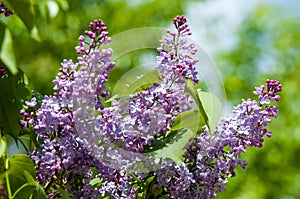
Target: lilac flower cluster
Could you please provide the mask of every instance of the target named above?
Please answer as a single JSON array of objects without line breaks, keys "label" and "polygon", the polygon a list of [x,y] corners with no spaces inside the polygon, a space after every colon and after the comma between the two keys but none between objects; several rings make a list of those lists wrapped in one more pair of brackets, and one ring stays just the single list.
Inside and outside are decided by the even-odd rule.
[{"label": "lilac flower cluster", "polygon": [[169,85],[175,84],[179,84],[180,86],[184,86],[186,77],[192,79],[195,83],[199,82],[195,65],[198,61],[194,56],[197,51],[195,44],[189,42],[186,37],[192,34],[188,26],[186,18],[183,16],[177,16],[174,20],[174,24],[177,29],[177,32],[173,32],[167,29],[167,35],[164,35],[161,41],[161,45],[157,50],[161,53],[157,58],[157,62],[158,64],[157,69],[164,75],[166,80]]},{"label": "lilac flower cluster", "polygon": [[8,17],[14,13],[6,7],[1,1],[0,3],[0,14],[4,14],[7,18]]},{"label": "lilac flower cluster", "polygon": [[[80,198],[84,197],[93,198],[99,198],[101,194],[117,194],[126,195],[135,193],[135,189],[129,187],[127,180],[128,175],[124,174],[122,178],[119,177],[120,172],[103,165],[86,147],[83,140],[81,140],[79,134],[84,133],[75,128],[75,120],[74,115],[77,114],[74,110],[74,97],[77,97],[76,106],[84,106],[84,100],[77,86],[87,91],[92,92],[94,108],[101,107],[101,97],[108,95],[108,91],[103,91],[105,88],[103,84],[107,81],[107,75],[109,71],[115,64],[109,60],[111,50],[100,50],[91,48],[83,56],[78,58],[78,64],[71,61],[64,60],[62,67],[54,81],[55,86],[54,89],[58,91],[54,96],[45,96],[39,108],[39,106],[35,97],[26,103],[28,110],[22,110],[21,113],[25,119],[20,122],[26,128],[32,128],[36,133],[39,146],[30,153],[30,157],[34,160],[37,172],[37,181],[42,184],[45,184],[45,189],[50,199],[61,196],[55,189],[59,186],[63,188],[75,198]],[[103,22],[99,20],[91,24],[92,29],[99,38],[95,38],[94,44],[99,46],[101,42],[106,43],[109,39],[102,36],[106,34],[99,33],[98,25],[101,30],[105,30]],[[99,177],[111,185],[109,189],[106,183],[99,187],[94,187],[88,183],[95,177]],[[97,83],[91,88],[84,84],[92,79]],[[96,168],[98,174],[92,174],[92,168]],[[81,41],[82,36],[78,39]]]},{"label": "lilac flower cluster", "polygon": [[[196,137],[191,140],[192,144],[187,147],[187,151],[184,155],[185,159],[185,164],[192,176],[187,182],[188,188],[184,189],[183,188],[173,192],[173,196],[177,198],[212,198],[216,197],[217,193],[225,190],[224,185],[228,182],[228,178],[235,177],[235,169],[239,164],[242,168],[246,168],[247,163],[241,159],[241,153],[246,153],[246,148],[251,146],[256,147],[262,147],[264,136],[270,137],[272,133],[265,128],[271,122],[271,118],[277,116],[278,111],[278,107],[274,105],[270,105],[270,101],[278,101],[280,97],[276,94],[282,90],[281,84],[275,80],[267,80],[266,84],[256,89],[254,93],[258,95],[259,100],[243,100],[242,103],[234,108],[232,113],[220,121],[213,135],[210,134],[207,128]],[[178,185],[176,184],[181,182],[182,178],[177,178],[176,182],[171,182],[163,178],[167,190],[174,190]],[[174,166],[169,170],[175,170],[176,173],[182,171],[178,166]],[[199,196],[195,196],[195,190],[198,190]],[[190,197],[193,193],[195,197]]]},{"label": "lilac flower cluster", "polygon": [[[129,100],[128,105],[123,109],[124,105],[120,106],[123,101],[115,101],[113,108],[114,120],[117,134],[112,130],[113,139],[110,140],[118,142],[122,140],[124,142],[123,147],[134,152],[143,152],[145,145],[150,145],[152,140],[162,137],[171,129],[171,126],[175,118],[178,114],[187,110],[192,109],[190,105],[193,101],[188,95],[183,93],[185,91],[181,88],[176,89],[175,87],[167,88],[165,84],[159,85],[157,84],[148,89],[132,95]],[[126,112],[129,113],[123,116],[122,117],[121,112]]]},{"label": "lilac flower cluster", "polygon": [[[113,142],[117,144],[122,143],[121,147],[133,152],[142,152],[145,146],[150,145],[152,140],[162,137],[170,128],[176,116],[180,113],[190,109],[193,101],[190,96],[184,93],[185,78],[188,72],[180,73],[178,69],[173,69],[171,63],[181,63],[183,65],[189,63],[190,65],[194,64],[198,61],[192,57],[196,51],[192,45],[187,46],[186,41],[183,37],[189,29],[184,21],[185,17],[176,17],[181,19],[178,26],[178,34],[175,35],[177,40],[176,47],[172,46],[172,52],[164,52],[170,54],[177,52],[175,56],[169,57],[170,67],[165,63],[161,61],[165,55],[158,56],[158,64],[157,68],[163,74],[161,78],[162,82],[160,84],[156,83],[152,86],[140,92],[134,94],[130,96],[129,101],[124,103],[122,100],[116,100],[112,102],[112,107],[104,108],[100,101],[95,105],[101,107],[101,113],[97,117],[91,115],[91,111],[84,113],[80,111],[79,117],[83,115],[87,118],[97,118],[97,121],[94,121],[94,126],[97,126],[98,132],[93,138],[90,138],[90,133],[94,129],[86,130],[90,123],[80,123],[79,127],[81,132],[86,132],[86,136],[81,137],[89,142],[94,142],[90,139],[98,140],[99,136],[109,138],[109,142]],[[93,92],[85,91],[76,96],[76,99],[84,97],[83,103],[78,106],[87,110],[94,109],[89,105],[93,103],[94,97]],[[89,81],[85,81],[86,83],[80,82],[78,89],[88,88]],[[101,71],[95,72],[95,74],[108,74],[104,67],[101,67]],[[109,96],[101,94],[99,100]],[[170,38],[163,38],[163,42],[167,43]],[[97,89],[101,88],[102,83],[100,86],[96,86]],[[185,67],[184,70],[189,71]],[[96,77],[91,78],[95,79]]]},{"label": "lilac flower cluster", "polygon": [[[116,65],[111,59],[112,49],[104,49],[99,46],[109,44],[110,39],[104,21],[96,20],[89,25],[90,30],[78,39],[80,43],[76,50],[79,56],[76,63],[70,60],[64,60],[57,76],[54,81],[56,93],[52,96],[45,96],[41,105],[35,97],[26,103],[28,109],[20,111],[24,118],[20,123],[26,128],[32,129],[36,133],[38,145],[29,155],[35,162],[37,173],[37,181],[44,185],[48,198],[58,198],[62,196],[57,190],[59,186],[64,189],[75,198],[135,198],[139,197],[152,198],[214,198],[218,192],[224,191],[224,186],[229,178],[235,176],[235,168],[239,165],[245,168],[246,162],[241,159],[241,153],[245,153],[247,146],[261,147],[265,136],[271,137],[271,133],[266,128],[272,117],[276,117],[278,113],[278,106],[271,105],[271,101],[280,101],[279,93],[283,88],[277,80],[267,80],[266,85],[256,88],[255,93],[258,97],[258,101],[252,100],[243,100],[241,104],[235,107],[232,113],[220,121],[213,134],[209,132],[207,126],[194,137],[190,141],[179,165],[166,160],[161,160],[161,167],[148,173],[136,170],[132,172],[137,163],[152,164],[141,154],[156,141],[163,141],[172,131],[173,122],[178,115],[192,109],[193,98],[185,93],[185,87],[186,79],[192,79],[195,84],[199,82],[195,65],[198,61],[194,56],[197,51],[196,46],[186,38],[191,34],[185,16],[177,16],[173,21],[177,32],[168,31],[162,38],[156,69],[161,73],[160,82],[155,83],[151,86],[124,98],[112,100],[110,105],[106,104],[109,94],[109,89],[105,87],[110,71]],[[90,184],[95,177],[101,180],[94,185]],[[160,191],[152,192],[156,188]],[[153,180],[146,183],[149,178]]]}]

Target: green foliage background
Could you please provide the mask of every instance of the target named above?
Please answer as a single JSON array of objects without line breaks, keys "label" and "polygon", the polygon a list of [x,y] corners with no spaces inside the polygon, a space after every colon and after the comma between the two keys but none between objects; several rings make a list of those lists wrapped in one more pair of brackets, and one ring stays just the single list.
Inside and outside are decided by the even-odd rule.
[{"label": "green foliage background", "polygon": [[[226,192],[219,194],[218,199],[226,198],[246,199],[259,198],[282,199],[295,199],[300,198],[300,160],[299,156],[300,150],[300,73],[300,23],[299,16],[291,14],[287,11],[279,7],[274,7],[268,4],[259,6],[248,14],[237,31],[238,43],[232,50],[214,55],[216,63],[223,75],[227,98],[233,104],[237,104],[244,98],[252,97],[251,92],[255,86],[262,84],[267,78],[280,80],[283,86],[282,100],[279,104],[280,115],[271,125],[273,135],[272,139],[267,139],[262,149],[249,149],[243,157],[250,163],[245,170],[238,168],[237,177],[230,180]],[[34,89],[43,94],[52,94],[52,82],[63,59],[77,59],[74,47],[78,45],[77,38],[87,28],[90,21],[100,18],[104,20],[111,35],[134,28],[143,27],[167,27],[175,15],[185,14],[186,5],[191,1],[170,0],[164,1],[157,0],[145,1],[115,0],[111,1],[81,0],[33,0],[34,12],[38,34],[30,33],[19,18],[14,16],[6,18],[1,15],[0,20],[10,28],[12,34],[14,49],[18,67],[22,69],[28,77],[30,90]],[[139,64],[139,51],[121,59],[117,62],[122,62],[123,66],[114,70],[110,78],[117,80],[119,76],[131,67]],[[48,6],[50,2],[54,2],[59,8],[57,15],[52,16]],[[268,62],[262,61],[267,57]],[[201,26],[200,30],[206,28]]]}]

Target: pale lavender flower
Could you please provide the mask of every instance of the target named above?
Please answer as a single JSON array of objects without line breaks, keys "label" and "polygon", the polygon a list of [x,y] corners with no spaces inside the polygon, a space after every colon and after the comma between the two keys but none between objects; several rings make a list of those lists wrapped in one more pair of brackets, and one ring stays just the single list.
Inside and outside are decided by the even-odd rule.
[{"label": "pale lavender flower", "polygon": [[195,83],[199,82],[195,65],[198,61],[194,56],[197,51],[195,44],[191,43],[187,38],[187,36],[191,35],[190,29],[188,28],[187,19],[183,16],[177,16],[174,20],[174,24],[178,33],[168,30],[166,35],[162,36],[161,45],[157,50],[161,53],[157,58],[157,62],[158,64],[157,69],[164,75],[165,81],[164,83],[168,85],[177,84],[181,85],[183,88],[185,81],[185,79],[188,78],[192,79]]},{"label": "pale lavender flower", "polygon": [[[243,100],[242,103],[234,108],[232,113],[221,120],[212,137],[207,129],[200,133],[198,138],[194,138],[191,140],[192,144],[187,149],[187,151],[184,156],[188,168],[194,174],[194,178],[199,185],[200,197],[198,198],[212,198],[216,197],[217,193],[225,190],[224,185],[228,182],[228,178],[236,176],[235,169],[239,164],[243,169],[247,165],[246,161],[242,160],[240,154],[246,152],[246,148],[252,146],[261,148],[264,141],[264,136],[271,137],[271,132],[266,129],[267,125],[271,122],[271,118],[276,116],[278,112],[278,107],[273,105],[267,105],[272,101],[278,101],[279,97],[277,93],[281,91],[281,85],[278,81],[272,80],[266,80],[266,86],[257,87],[255,92],[259,97],[259,101],[249,100]],[[263,89],[267,88],[267,92]],[[262,98],[266,96],[268,99]]]},{"label": "pale lavender flower", "polygon": [[[64,60],[57,76],[54,81],[56,93],[52,96],[45,96],[39,108],[36,97],[26,103],[29,109],[20,111],[24,118],[20,123],[26,128],[30,128],[36,132],[39,146],[30,153],[30,157],[34,160],[36,166],[38,183],[47,184],[46,190],[48,198],[59,197],[60,193],[55,191],[56,186],[60,186],[75,198],[96,198],[108,196],[112,198],[136,198],[140,190],[136,183],[154,175],[152,186],[158,186],[163,190],[161,194],[169,198],[198,198],[203,199],[216,197],[217,193],[225,190],[224,185],[228,182],[228,178],[235,176],[235,168],[239,165],[244,169],[247,163],[240,158],[249,146],[261,147],[265,136],[271,137],[271,133],[266,128],[272,117],[276,117],[278,113],[278,107],[269,103],[281,100],[278,94],[283,88],[277,80],[267,80],[266,85],[256,88],[255,93],[260,100],[243,100],[241,104],[235,107],[232,113],[222,119],[212,135],[205,125],[203,131],[197,132],[197,136],[191,139],[182,160],[180,165],[162,160],[165,167],[151,173],[130,173],[130,169],[135,169],[137,162],[152,165],[141,152],[155,140],[162,140],[170,132],[175,119],[179,114],[192,109],[193,99],[184,92],[186,79],[192,79],[195,84],[199,82],[195,66],[197,59],[193,57],[197,51],[195,46],[187,38],[191,33],[184,16],[177,16],[173,22],[178,32],[168,31],[162,38],[162,44],[158,50],[160,54],[157,58],[157,69],[161,74],[161,81],[139,92],[131,94],[128,98],[113,100],[110,107],[105,107],[104,102],[109,96],[109,89],[105,87],[109,73],[116,63],[111,61],[112,49],[98,49],[101,45],[108,44],[110,40],[104,23],[100,19],[89,24],[90,30],[85,32],[85,36],[79,36],[80,45],[75,49],[80,56],[77,63],[70,61]],[[88,183],[96,176],[104,181],[99,185],[93,186]]]}]

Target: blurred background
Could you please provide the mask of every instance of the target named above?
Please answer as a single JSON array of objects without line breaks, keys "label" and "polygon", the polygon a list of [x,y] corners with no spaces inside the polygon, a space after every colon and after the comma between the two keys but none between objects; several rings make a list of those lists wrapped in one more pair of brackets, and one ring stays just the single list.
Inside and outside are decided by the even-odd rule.
[{"label": "blurred background", "polygon": [[[255,86],[262,85],[267,78],[280,80],[283,86],[282,99],[279,105],[280,114],[272,123],[270,127],[273,133],[272,139],[267,139],[262,149],[249,149],[242,157],[250,163],[245,170],[238,168],[237,177],[230,179],[225,192],[218,195],[217,199],[300,199],[300,80],[300,2],[295,0],[290,1],[278,0],[267,0],[261,3],[257,0],[211,0],[207,1],[161,0],[55,0],[37,0],[33,1],[36,7],[36,21],[40,42],[32,38],[24,25],[18,18],[13,16],[6,18],[1,15],[1,20],[5,22],[12,32],[16,57],[18,62],[18,67],[24,71],[29,81],[28,88],[36,90],[43,94],[52,94],[53,85],[52,81],[57,73],[63,59],[71,59],[76,60],[76,53],[74,47],[78,45],[77,37],[88,27],[89,22],[100,18],[104,20],[111,36],[126,30],[142,27],[171,27],[173,17],[183,14],[187,16],[193,33],[193,40],[200,44],[212,59],[220,72],[225,85],[218,85],[225,88],[227,100],[228,111],[243,98],[253,97],[252,92]],[[145,52],[136,51],[117,60],[117,64],[122,62],[122,67],[118,67],[112,71],[110,82],[111,86],[123,73],[142,62]],[[155,55],[155,51],[149,50],[148,54]]]}]

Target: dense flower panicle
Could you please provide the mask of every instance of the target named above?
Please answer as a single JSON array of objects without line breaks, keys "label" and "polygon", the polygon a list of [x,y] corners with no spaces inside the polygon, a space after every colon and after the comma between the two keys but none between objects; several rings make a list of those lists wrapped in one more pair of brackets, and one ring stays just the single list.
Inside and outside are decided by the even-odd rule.
[{"label": "dense flower panicle", "polygon": [[10,10],[5,6],[6,5],[1,2],[0,3],[0,14],[4,14],[7,18],[8,17],[13,14],[13,11]]},{"label": "dense flower panicle", "polygon": [[[90,45],[90,49],[83,54],[83,56],[78,58],[78,64],[71,61],[64,60],[57,76],[54,81],[56,93],[52,96],[45,96],[40,107],[37,107],[37,100],[34,98],[25,104],[33,111],[29,112],[22,110],[21,113],[25,119],[20,123],[26,128],[32,128],[37,134],[37,140],[40,145],[37,149],[33,150],[30,154],[36,165],[38,182],[45,184],[54,181],[53,179],[65,181],[63,188],[75,198],[89,197],[90,198],[99,198],[100,193],[98,189],[88,184],[89,181],[95,177],[91,173],[91,168],[96,167],[101,177],[109,180],[110,175],[117,172],[113,170],[105,169],[106,166],[97,160],[87,149],[85,144],[80,138],[78,129],[75,128],[75,116],[74,108],[83,104],[85,100],[83,94],[86,92],[81,92],[78,88],[79,85],[88,91],[92,97],[91,101],[88,101],[88,105],[92,105],[93,109],[102,103],[102,97],[108,96],[108,90],[105,90],[104,84],[107,80],[109,71],[115,64],[110,60],[111,50],[98,50],[99,45],[109,41],[104,23],[100,21],[96,21],[89,25],[97,37],[92,36],[91,33],[86,33],[91,37],[94,46]],[[53,193],[49,191],[48,198],[57,196],[57,193]],[[77,100],[77,106],[74,107],[74,96]],[[115,180],[117,184],[116,189],[119,189],[119,181]],[[101,174],[101,171],[111,172]]]},{"label": "dense flower panicle", "polygon": [[77,54],[80,54],[85,55],[89,54],[92,49],[96,49],[100,47],[101,44],[107,44],[109,43],[111,39],[108,36],[107,28],[102,20],[94,20],[94,22],[91,22],[89,25],[90,31],[88,30],[85,31],[85,36],[86,34],[87,38],[81,35],[78,40],[80,42],[80,46],[76,47]]},{"label": "dense flower panicle", "polygon": [[[210,136],[208,129],[201,133],[198,138],[192,138],[192,143],[187,149],[185,155],[187,167],[191,170],[196,170],[194,173],[194,178],[198,184],[202,184],[200,198],[211,198],[216,197],[217,193],[225,190],[224,185],[228,182],[227,179],[236,175],[234,170],[239,164],[242,168],[246,168],[247,163],[241,159],[241,153],[245,153],[248,146],[261,147],[264,140],[265,135],[270,137],[272,133],[268,131],[266,127],[270,122],[272,117],[276,117],[278,111],[278,107],[273,105],[265,105],[270,103],[270,100],[278,101],[278,97],[275,94],[281,91],[281,85],[278,81],[272,80],[267,80],[265,85],[258,88],[263,88],[267,87],[268,93],[256,88],[255,93],[259,93],[259,101],[249,100],[243,100],[242,103],[234,108],[233,112],[221,120],[217,128],[212,136]],[[262,96],[267,96],[268,101],[260,97]],[[263,104],[261,100],[265,101]]]},{"label": "dense flower panicle", "polygon": [[[110,131],[111,135],[111,141],[115,141],[119,143],[122,139],[124,143],[123,147],[134,152],[141,152],[144,150],[144,146],[151,144],[151,141],[164,134],[169,131],[173,122],[175,117],[180,113],[191,109],[192,99],[181,90],[174,90],[165,88],[161,86],[154,86],[141,92],[134,94],[131,96],[127,105],[120,109],[119,107],[122,102],[115,101],[113,114],[114,114],[112,121],[115,121],[114,127],[113,131]],[[127,112],[127,115],[122,115],[123,112]]]},{"label": "dense flower panicle", "polygon": [[74,81],[77,72],[76,69],[78,68],[78,64],[77,63],[75,64],[70,60],[64,60],[58,74],[53,82],[55,84],[54,89],[59,91],[59,93],[55,94],[58,98],[59,97],[70,99],[72,96]]},{"label": "dense flower panicle", "polygon": [[193,198],[197,198],[199,197],[199,193],[197,193],[198,189],[193,189],[193,186],[200,186],[195,184],[196,183],[194,179],[193,175],[185,165],[183,165],[179,166],[174,163],[173,164],[163,168],[157,171],[157,177],[158,185],[162,187],[166,187],[168,193],[170,193],[172,197],[179,198],[177,199]]},{"label": "dense flower panicle", "polygon": [[[184,93],[184,86],[185,78],[190,74],[189,67],[192,68],[197,61],[188,57],[183,52],[177,58],[174,56],[170,57],[170,63],[178,62],[178,68],[175,68],[170,64],[169,68],[165,70],[165,76],[162,76],[162,84],[157,84],[141,92],[131,95],[128,104],[126,105],[121,101],[112,102],[116,105],[109,108],[104,109],[102,105],[100,108],[102,113],[98,118],[95,124],[101,132],[99,134],[107,136],[111,142],[122,143],[122,147],[133,152],[141,152],[144,150],[144,146],[151,144],[151,141],[164,134],[169,131],[175,117],[180,113],[190,109],[193,102],[190,96]],[[193,45],[185,46],[185,40],[180,40],[181,47],[177,51],[176,43],[170,43],[169,46],[176,51],[181,52],[187,51],[193,54],[196,52]],[[102,71],[97,73],[98,74],[102,72],[107,75],[109,71],[105,71],[102,66]],[[85,96],[85,98],[89,98],[85,92],[85,94],[81,93],[80,96]],[[102,99],[108,96],[102,94],[99,99]],[[80,88],[84,87],[81,81]],[[170,70],[173,75],[169,76]],[[180,63],[183,67],[179,68]],[[127,111],[127,114],[121,114]],[[88,106],[87,102],[84,107]],[[96,86],[97,88],[101,88],[100,86]]]},{"label": "dense flower panicle", "polygon": [[[181,164],[177,165],[173,162],[162,160],[164,167],[149,173],[128,172],[137,168],[139,163],[152,165],[143,154],[144,150],[155,140],[164,140],[165,136],[171,131],[173,122],[179,114],[192,109],[193,98],[184,92],[186,79],[192,79],[195,84],[199,82],[195,65],[198,61],[194,56],[197,51],[196,46],[186,39],[191,33],[184,16],[177,16],[173,22],[178,32],[168,31],[162,38],[162,43],[158,50],[160,54],[157,58],[157,69],[161,74],[160,82],[133,94],[126,98],[111,100],[111,107],[106,107],[104,102],[109,96],[109,89],[105,87],[109,74],[115,63],[111,61],[112,49],[98,49],[101,45],[108,44],[110,40],[105,24],[100,20],[96,20],[89,25],[90,30],[85,32],[86,37],[79,36],[80,45],[75,49],[80,56],[75,64],[70,60],[64,60],[57,76],[54,81],[56,93],[52,96],[45,96],[41,103],[34,97],[26,103],[28,109],[20,111],[24,118],[21,122],[24,128],[30,128],[36,132],[39,146],[29,153],[36,166],[38,182],[46,185],[47,198],[58,198],[62,195],[56,190],[59,186],[64,189],[75,198],[103,198],[108,196],[114,199],[136,198],[141,196],[149,190],[159,187],[161,196],[168,198],[187,198],[204,199],[215,198],[218,193],[225,190],[224,185],[228,182],[228,178],[236,176],[235,169],[239,164],[243,169],[248,164],[240,158],[249,146],[261,147],[265,136],[270,137],[272,133],[267,130],[267,126],[278,113],[277,105],[271,105],[271,101],[280,101],[281,84],[275,80],[267,80],[265,85],[256,88],[254,94],[258,96],[258,101],[247,99],[233,109],[233,112],[221,120],[214,132],[210,134],[207,126],[193,138],[185,148]],[[89,183],[95,178],[99,178],[102,182],[93,186]],[[152,182],[147,184],[143,181],[149,177],[154,177]],[[143,188],[138,186],[142,182]]]},{"label": "dense flower panicle", "polygon": [[188,78],[192,79],[195,83],[199,82],[195,65],[198,61],[194,56],[197,51],[195,44],[191,43],[186,37],[191,35],[190,29],[188,28],[187,19],[183,16],[177,16],[174,20],[174,24],[178,31],[177,33],[172,31],[168,30],[166,35],[163,35],[161,42],[161,46],[157,50],[161,53],[157,58],[157,62],[158,64],[157,68],[164,76],[165,80],[165,84],[171,85],[174,84],[174,85],[178,84],[182,87],[184,87],[185,79]]}]

